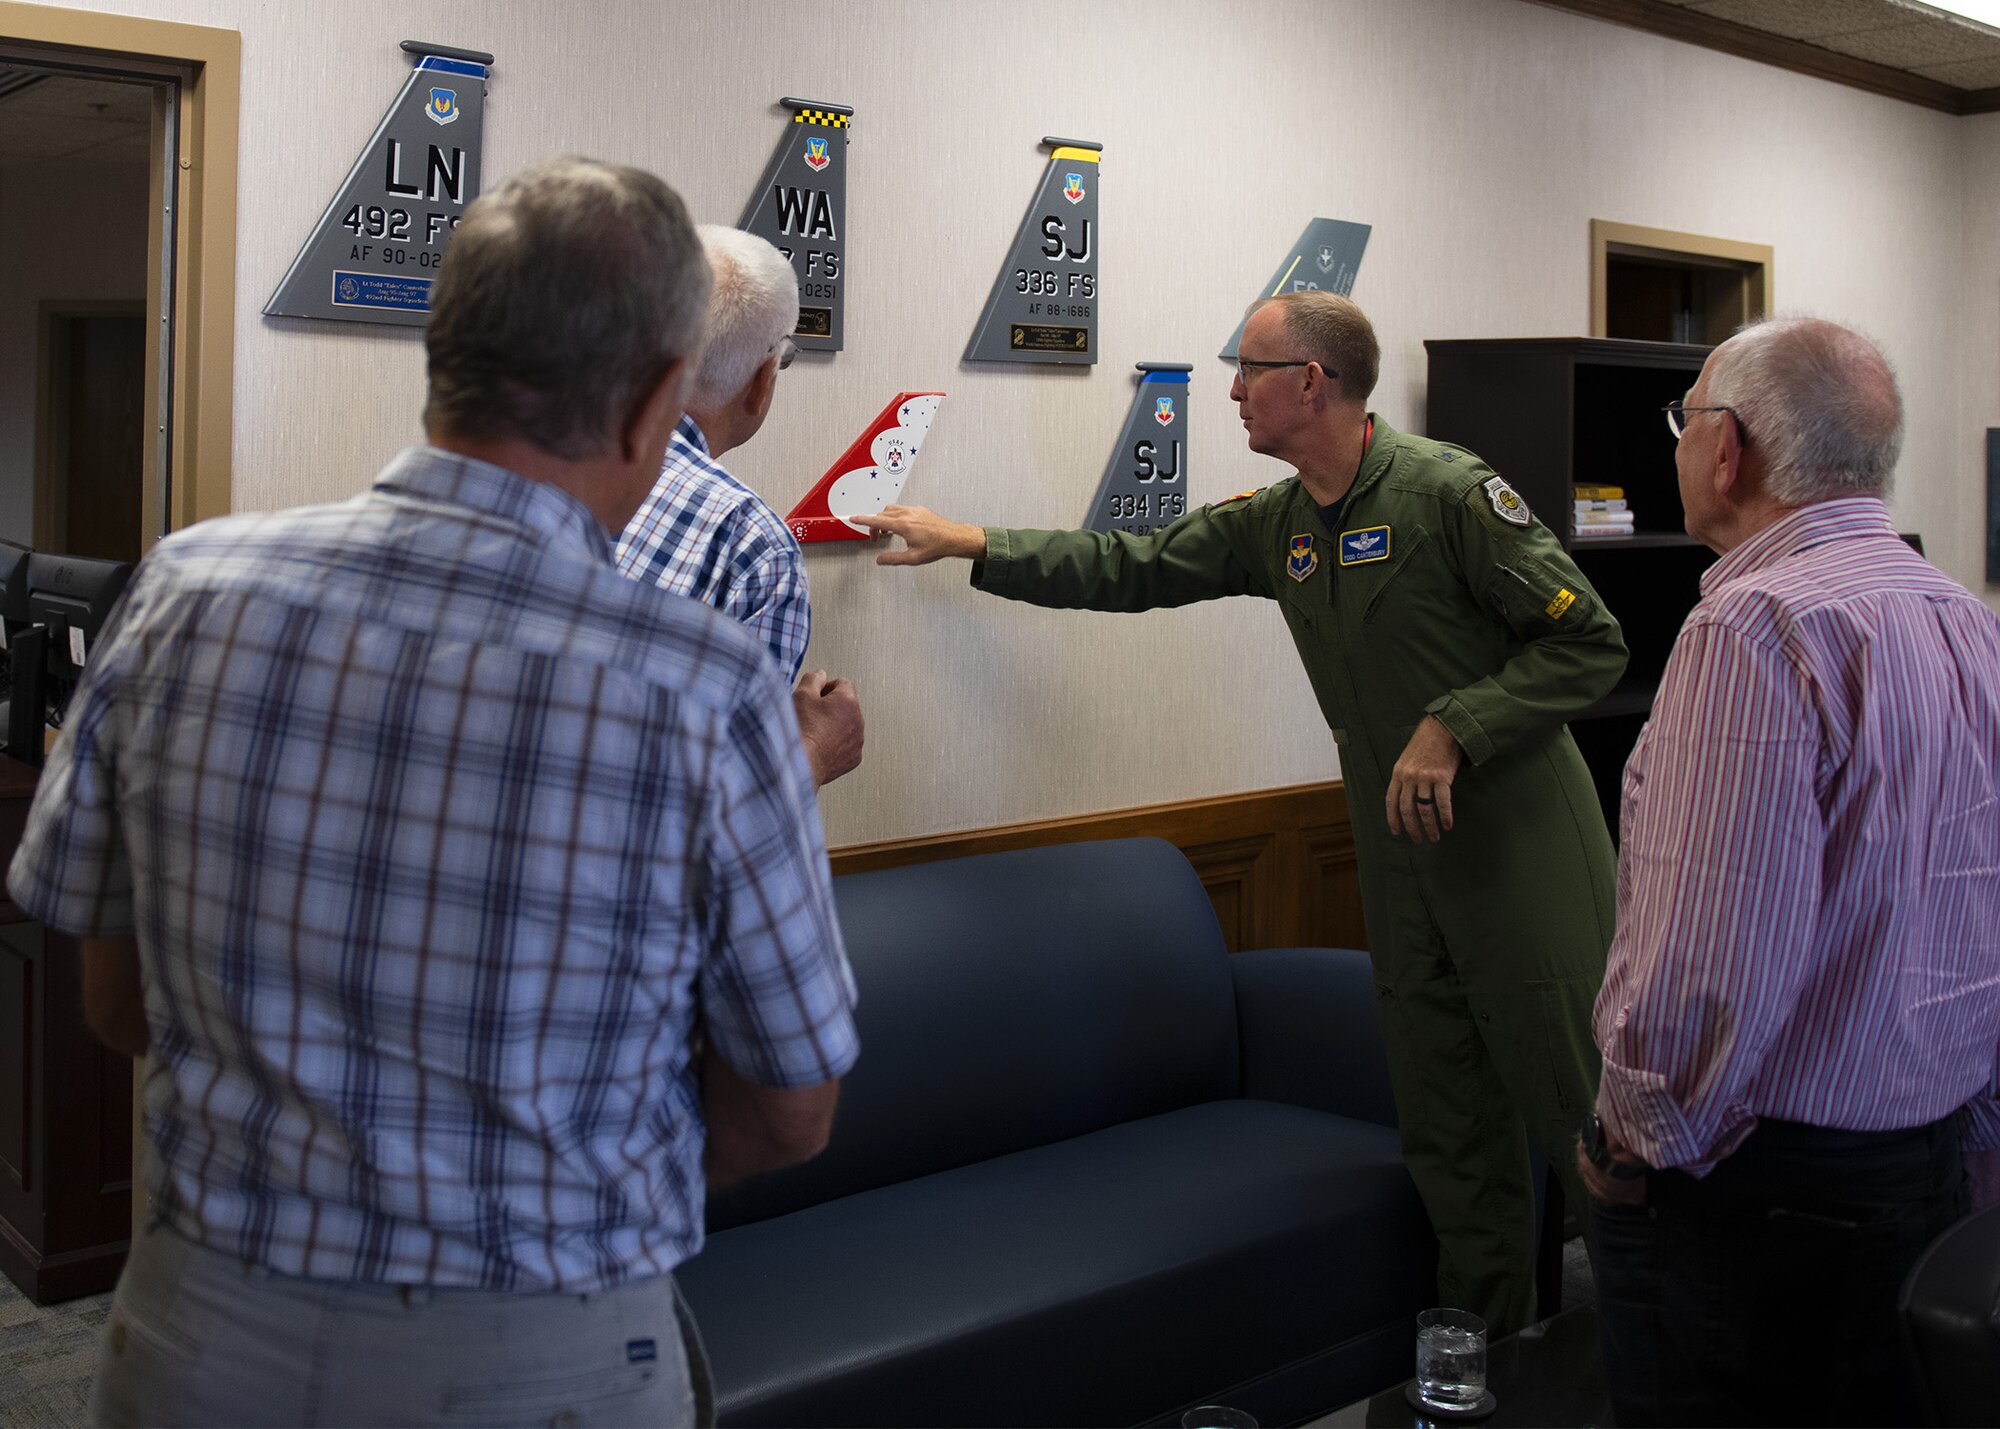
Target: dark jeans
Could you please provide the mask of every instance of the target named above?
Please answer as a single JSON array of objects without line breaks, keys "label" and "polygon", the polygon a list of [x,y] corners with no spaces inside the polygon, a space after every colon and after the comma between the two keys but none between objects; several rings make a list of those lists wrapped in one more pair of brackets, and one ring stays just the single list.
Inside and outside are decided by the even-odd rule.
[{"label": "dark jeans", "polygon": [[1896,1306],[1901,1282],[1926,1246],[1970,1209],[1955,1117],[1925,1127],[1893,1132],[1849,1132],[1767,1120],[1705,1178],[1674,1171],[1648,1173],[1649,1205],[1638,1209],[1591,1202],[1605,1370],[1617,1421],[1627,1429],[1652,1425],[1871,1425],[1915,1423],[1921,1411],[1907,1364]]}]

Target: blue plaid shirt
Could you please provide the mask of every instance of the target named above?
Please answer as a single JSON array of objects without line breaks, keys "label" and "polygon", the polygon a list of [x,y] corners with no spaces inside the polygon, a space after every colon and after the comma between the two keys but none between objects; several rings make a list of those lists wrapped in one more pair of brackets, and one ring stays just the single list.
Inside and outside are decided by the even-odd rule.
[{"label": "blue plaid shirt", "polygon": [[794,683],[801,670],[810,633],[809,595],[798,542],[772,508],[711,458],[705,436],[693,418],[683,416],[671,441],[657,483],[621,536],[616,549],[617,566],[625,574],[706,603],[753,629]]},{"label": "blue plaid shirt", "polygon": [[752,1081],[783,1088],[828,1082],[854,1062],[853,987],[835,916],[816,805],[787,691],[754,638],[710,610],[617,575],[606,534],[582,505],[556,488],[428,447],[401,454],[365,494],[341,504],[211,521],[164,540],[144,561],[89,665],[41,785],[9,885],[30,914],[79,936],[137,934],[154,1056],[143,1100],[157,1210],[184,1235],[284,1273],[347,1280],[581,1293],[668,1271],[701,1246],[704,1194],[696,1046],[702,1038]]}]

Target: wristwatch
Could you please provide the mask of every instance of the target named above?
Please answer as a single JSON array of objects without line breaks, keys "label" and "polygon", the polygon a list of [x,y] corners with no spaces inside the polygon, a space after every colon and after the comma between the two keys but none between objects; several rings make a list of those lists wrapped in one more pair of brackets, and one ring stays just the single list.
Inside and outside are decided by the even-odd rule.
[{"label": "wristwatch", "polygon": [[1603,1123],[1594,1109],[1585,1117],[1580,1136],[1583,1151],[1590,1164],[1614,1179],[1629,1180],[1641,1178],[1648,1169],[1644,1164],[1624,1162],[1614,1159],[1607,1141]]}]

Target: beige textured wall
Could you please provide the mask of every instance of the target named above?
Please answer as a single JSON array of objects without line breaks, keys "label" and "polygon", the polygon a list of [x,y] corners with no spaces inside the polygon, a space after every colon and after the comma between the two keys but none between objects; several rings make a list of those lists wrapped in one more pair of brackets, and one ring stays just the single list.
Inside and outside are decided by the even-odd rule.
[{"label": "beige textured wall", "polygon": [[[1379,409],[1392,423],[1422,428],[1425,338],[1578,334],[1588,323],[1588,220],[1597,217],[1774,244],[1781,305],[1855,320],[1883,338],[1906,382],[1912,420],[1898,514],[1960,580],[1979,581],[1977,476],[1965,404],[1994,418],[1994,128],[1514,0],[1092,0],[573,2],[538,0],[341,0],[308,6],[241,0],[101,0],[97,7],[240,29],[245,61],[235,459],[238,506],[267,507],[348,495],[415,432],[423,363],[414,333],[261,318],[258,311],[409,67],[394,42],[412,36],[495,51],[484,161],[489,184],[530,160],[564,148],[652,166],[679,186],[700,219],[734,222],[781,129],[780,93],[853,105],[848,352],[788,372],[771,424],[735,465],[784,512],[899,386],[951,392],[907,496],[971,520],[1065,526],[1079,520],[1132,395],[1132,361],[1193,360],[1191,494],[1212,500],[1286,474],[1243,451],[1217,350],[1279,254],[1314,213],[1375,225],[1355,292],[1385,337]],[[1279,785],[1333,775],[1335,756],[1274,611],[1243,601],[1134,618],[1044,613],[973,595],[961,569],[876,571],[861,548],[812,549],[817,631],[812,661],[857,678],[870,718],[869,760],[824,799],[830,841],[848,843]],[[957,359],[1046,159],[1036,143],[1047,132],[1103,141],[1103,362],[1087,373],[961,367]],[[1964,196],[1980,145],[1983,228]]]},{"label": "beige textured wall", "polygon": [[[1954,501],[1940,500],[1933,528],[1942,531],[1949,521],[1959,527],[1964,566],[1952,572],[1975,590],[1984,590],[1990,603],[2000,607],[2000,585],[1982,585],[1988,512],[1985,496],[1986,430],[2000,427],[2000,113],[1962,119],[1964,206],[1961,284],[1964,301],[1959,421],[1954,424],[1952,453],[1967,475],[1947,493]],[[1911,485],[1909,465],[1904,463],[1905,483]]]}]

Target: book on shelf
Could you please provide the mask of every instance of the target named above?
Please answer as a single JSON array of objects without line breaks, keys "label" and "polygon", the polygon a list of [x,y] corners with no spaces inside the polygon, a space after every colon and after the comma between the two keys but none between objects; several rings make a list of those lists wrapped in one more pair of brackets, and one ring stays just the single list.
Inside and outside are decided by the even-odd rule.
[{"label": "book on shelf", "polygon": [[1578,500],[1623,500],[1626,494],[1622,486],[1588,483],[1574,483],[1574,497]]},{"label": "book on shelf", "polygon": [[1616,537],[1629,537],[1636,534],[1635,528],[1628,524],[1581,524],[1576,527],[1574,534],[1577,539],[1600,539]]},{"label": "book on shelf", "polygon": [[1632,526],[1636,520],[1632,512],[1626,511],[1592,511],[1578,510],[1575,514],[1575,522],[1579,527],[1587,525]]},{"label": "book on shelf", "polygon": [[1589,512],[1624,512],[1628,510],[1628,502],[1623,498],[1609,499],[1587,499],[1579,498],[1574,503],[1575,510],[1579,515]]}]

